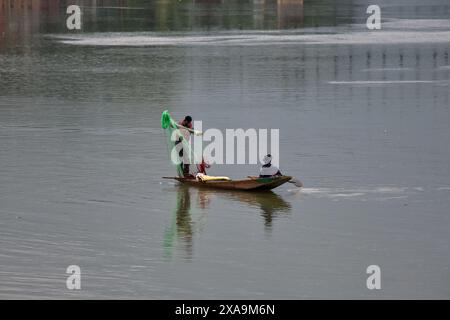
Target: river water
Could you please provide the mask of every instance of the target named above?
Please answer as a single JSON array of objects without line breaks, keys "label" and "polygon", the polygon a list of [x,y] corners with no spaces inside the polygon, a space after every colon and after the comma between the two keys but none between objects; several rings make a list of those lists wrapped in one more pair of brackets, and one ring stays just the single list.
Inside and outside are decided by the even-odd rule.
[{"label": "river water", "polygon": [[[366,24],[366,1],[277,1],[224,1],[182,2],[104,1],[102,7],[93,7],[90,1],[78,1],[83,11],[82,31],[65,30],[65,1],[30,1],[30,7],[21,7],[19,1],[1,1],[0,6],[0,298],[169,298],[180,299],[215,298],[366,298],[450,298],[450,133],[449,94],[450,6],[448,1],[378,1],[382,11],[382,30],[368,31]],[[298,177],[306,186],[300,190],[288,183],[268,193],[223,192],[183,187],[161,178],[175,174],[170,166],[159,115],[167,108],[178,119],[190,114],[207,128],[275,128],[280,130],[280,168],[284,173]],[[258,165],[214,165],[210,173],[239,178],[258,173]],[[66,267],[77,264],[81,270],[81,290],[66,289]],[[366,268],[377,264],[381,270],[381,290],[368,290]]]}]

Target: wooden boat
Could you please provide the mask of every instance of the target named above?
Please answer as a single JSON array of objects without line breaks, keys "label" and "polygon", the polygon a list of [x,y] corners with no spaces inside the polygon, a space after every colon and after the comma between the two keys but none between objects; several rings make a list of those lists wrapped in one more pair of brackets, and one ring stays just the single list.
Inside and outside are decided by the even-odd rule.
[{"label": "wooden boat", "polygon": [[293,178],[290,176],[279,176],[275,177],[262,178],[256,177],[250,177],[247,179],[239,180],[217,181],[198,181],[193,178],[171,177],[162,177],[168,179],[173,179],[178,181],[181,183],[198,187],[202,187],[222,189],[231,190],[269,190],[277,187],[291,180]]}]

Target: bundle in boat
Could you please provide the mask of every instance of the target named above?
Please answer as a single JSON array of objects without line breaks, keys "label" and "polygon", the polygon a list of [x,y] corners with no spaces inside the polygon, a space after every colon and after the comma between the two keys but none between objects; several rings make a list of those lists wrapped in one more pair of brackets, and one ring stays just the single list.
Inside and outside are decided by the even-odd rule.
[{"label": "bundle in boat", "polygon": [[224,176],[213,176],[207,175],[200,173],[199,172],[196,176],[196,180],[199,181],[204,181],[202,182],[211,181],[228,181],[232,180],[228,177]]}]

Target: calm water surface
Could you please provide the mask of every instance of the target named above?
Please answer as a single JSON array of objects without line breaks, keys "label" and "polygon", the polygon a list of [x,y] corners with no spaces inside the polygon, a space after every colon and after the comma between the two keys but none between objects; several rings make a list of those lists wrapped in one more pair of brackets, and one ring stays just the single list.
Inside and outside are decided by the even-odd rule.
[{"label": "calm water surface", "polygon": [[[101,8],[93,8],[88,1],[80,2],[85,11],[83,32],[64,31],[65,8],[63,0],[46,9],[8,8],[9,1],[0,1],[0,18],[0,191],[0,298],[291,298],[450,298],[450,160],[449,72],[450,26],[448,2],[381,1],[384,22],[382,31],[368,32],[365,26],[366,1],[305,1],[304,5],[277,6],[276,1],[232,2],[193,5],[162,1],[152,5],[112,1]],[[300,178],[306,186],[301,192],[288,183],[267,194],[216,191],[181,187],[160,177],[175,174],[168,163],[164,134],[160,126],[160,113],[167,108],[179,119],[188,114],[203,122],[203,128],[280,128],[280,165],[283,172]],[[209,173],[238,178],[257,173],[257,165],[216,165]],[[82,268],[82,291],[66,290],[66,267],[75,264]],[[367,265],[380,265],[382,273],[382,289],[376,292],[366,289]]]}]

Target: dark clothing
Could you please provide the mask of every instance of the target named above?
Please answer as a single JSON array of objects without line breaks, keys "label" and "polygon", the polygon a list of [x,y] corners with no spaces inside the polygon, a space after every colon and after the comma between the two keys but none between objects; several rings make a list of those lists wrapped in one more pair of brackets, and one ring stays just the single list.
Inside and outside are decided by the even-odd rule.
[{"label": "dark clothing", "polygon": [[[189,164],[185,164],[181,161],[180,165],[181,169],[183,172],[183,174],[185,177],[189,175]],[[179,156],[182,161],[183,158],[184,152],[184,149],[181,149],[179,152]],[[179,140],[175,142],[175,145],[177,145],[182,142],[181,138],[181,136]]]},{"label": "dark clothing", "polygon": [[279,171],[274,175],[261,175],[258,177],[263,178],[267,178],[279,176],[283,176],[282,175],[280,171]]}]

